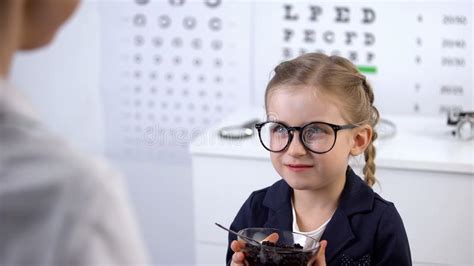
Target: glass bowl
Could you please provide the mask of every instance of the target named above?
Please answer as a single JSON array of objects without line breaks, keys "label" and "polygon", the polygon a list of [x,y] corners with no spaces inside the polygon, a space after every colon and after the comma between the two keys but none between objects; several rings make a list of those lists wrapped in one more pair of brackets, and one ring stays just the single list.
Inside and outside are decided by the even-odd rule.
[{"label": "glass bowl", "polygon": [[[265,266],[276,265],[291,265],[295,266],[300,265],[306,265],[319,249],[319,242],[315,239],[302,234],[289,231],[283,231],[278,229],[268,228],[247,228],[239,231],[238,233],[244,236],[260,242],[260,245],[241,237],[237,239],[242,240],[247,244],[243,250],[246,259],[250,266],[267,265]],[[277,242],[273,244],[263,240],[273,233],[277,233],[279,237]]]}]

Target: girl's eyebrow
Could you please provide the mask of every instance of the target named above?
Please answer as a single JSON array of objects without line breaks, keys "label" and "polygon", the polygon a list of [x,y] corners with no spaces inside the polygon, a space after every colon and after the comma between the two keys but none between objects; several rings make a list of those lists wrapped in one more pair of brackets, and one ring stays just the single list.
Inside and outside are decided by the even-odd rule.
[{"label": "girl's eyebrow", "polygon": [[271,117],[267,116],[267,121],[276,122],[278,122],[286,124],[285,122]]}]

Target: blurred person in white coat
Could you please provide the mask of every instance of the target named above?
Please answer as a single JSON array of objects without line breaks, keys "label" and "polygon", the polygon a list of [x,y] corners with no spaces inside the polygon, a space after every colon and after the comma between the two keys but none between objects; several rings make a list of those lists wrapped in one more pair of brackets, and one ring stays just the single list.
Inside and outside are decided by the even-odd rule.
[{"label": "blurred person in white coat", "polygon": [[[33,108],[29,103],[8,81],[8,75],[14,53],[18,50],[30,50],[47,45],[53,38],[57,30],[73,12],[77,5],[78,0],[0,0],[0,266],[53,266],[84,265],[88,266],[129,265],[147,265],[147,255],[120,175],[98,160],[77,152],[64,141],[50,134],[37,118]],[[48,62],[44,62],[44,71],[48,71]]]}]

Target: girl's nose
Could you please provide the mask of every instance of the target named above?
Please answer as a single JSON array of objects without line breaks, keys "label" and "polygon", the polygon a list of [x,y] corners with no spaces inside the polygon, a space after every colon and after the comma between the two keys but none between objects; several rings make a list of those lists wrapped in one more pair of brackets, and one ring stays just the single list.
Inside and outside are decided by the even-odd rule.
[{"label": "girl's nose", "polygon": [[294,157],[299,157],[305,155],[307,152],[306,148],[304,147],[303,142],[302,144],[299,137],[299,133],[298,131],[294,131],[292,140],[287,149],[287,154]]}]

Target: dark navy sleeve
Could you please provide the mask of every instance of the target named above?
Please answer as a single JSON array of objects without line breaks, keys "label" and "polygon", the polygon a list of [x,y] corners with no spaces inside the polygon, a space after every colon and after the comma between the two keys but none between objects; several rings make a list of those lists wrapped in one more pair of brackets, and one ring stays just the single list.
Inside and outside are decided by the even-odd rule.
[{"label": "dark navy sleeve", "polygon": [[[251,219],[252,219],[251,215],[252,211],[252,203],[255,193],[252,193],[240,209],[237,215],[229,228],[237,232],[242,229],[250,227]],[[232,256],[234,252],[230,249],[230,245],[232,241],[237,240],[237,237],[233,234],[229,233],[228,238],[228,247],[226,259],[227,265],[230,265]]]},{"label": "dark navy sleeve", "polygon": [[393,204],[390,204],[382,215],[379,225],[378,225],[374,248],[375,249],[374,264],[377,265],[383,265],[410,266],[412,265],[410,249],[407,236],[401,217]]}]

